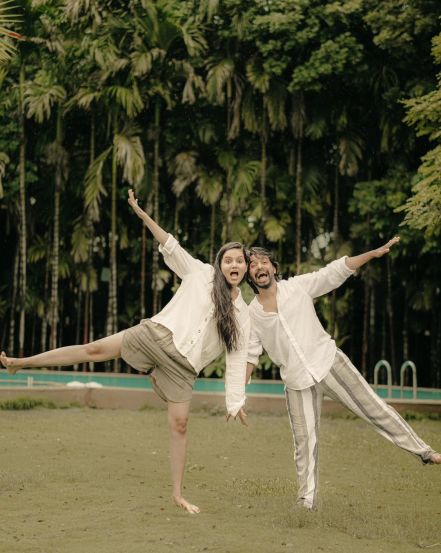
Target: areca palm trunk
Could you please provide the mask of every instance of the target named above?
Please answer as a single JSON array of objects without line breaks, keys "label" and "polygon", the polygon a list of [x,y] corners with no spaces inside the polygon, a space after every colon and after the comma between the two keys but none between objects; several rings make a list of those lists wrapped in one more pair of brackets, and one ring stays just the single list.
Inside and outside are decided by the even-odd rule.
[{"label": "areca palm trunk", "polygon": [[[225,239],[226,243],[231,240],[232,226],[233,217],[232,194],[232,178],[233,172],[230,166],[227,171],[226,180],[226,216]],[[229,80],[226,87],[227,91],[227,126],[226,133],[227,141],[230,142],[229,133],[231,125],[232,99],[232,85],[231,80]]]},{"label": "areca palm trunk", "polygon": [[[111,228],[110,251],[110,266],[111,270],[109,292],[109,303],[110,329],[110,334],[115,334],[117,331],[117,319],[118,315],[117,296],[117,237],[116,233],[117,219],[117,204],[116,200],[117,184],[117,165],[116,154],[113,148],[112,157],[112,177],[111,194]],[[113,363],[113,368],[114,372],[117,372],[119,363],[116,358]]]},{"label": "areca palm trunk", "polygon": [[296,199],[296,221],[295,226],[296,230],[295,247],[295,254],[296,274],[299,274],[301,262],[301,241],[302,236],[301,232],[302,224],[302,202],[303,188],[302,183],[303,173],[302,154],[303,138],[301,135],[297,142],[296,169],[295,183]]},{"label": "areca palm trunk", "polygon": [[[51,266],[52,271],[51,284],[50,315],[49,319],[51,328],[50,341],[50,349],[55,349],[57,346],[57,340],[59,304],[58,288],[59,272],[59,255],[60,233],[60,203],[62,183],[62,161],[59,157],[56,162],[54,204],[53,241],[52,247]],[[62,124],[61,107],[58,105],[56,119],[56,138],[57,150],[61,150],[62,142]]]},{"label": "areca palm trunk", "polygon": [[[83,339],[83,343],[87,343],[91,341],[91,334],[90,329],[92,324],[91,311],[92,302],[91,301],[91,277],[93,266],[93,252],[94,230],[92,216],[87,212],[87,222],[88,252],[86,272],[87,272],[86,281],[86,287],[84,305]],[[95,158],[95,116],[92,110],[91,119],[90,142],[90,164],[92,164]],[[87,364],[83,364],[83,371],[87,369]]]},{"label": "areca palm trunk", "polygon": [[146,229],[145,225],[142,225],[141,236],[141,269],[140,298],[140,313],[141,319],[144,319],[146,311],[145,308],[145,300],[146,302],[145,293],[146,267]]},{"label": "areca palm trunk", "polygon": [[391,261],[389,255],[386,260],[387,280],[387,311],[389,326],[390,354],[391,363],[393,376],[394,384],[396,384],[398,379],[397,376],[397,371],[395,349],[395,338],[394,334],[395,330],[394,325],[394,314],[392,298],[392,284],[391,265]]},{"label": "areca palm trunk", "polygon": [[[160,147],[159,143],[160,137],[160,120],[161,110],[160,99],[157,97],[155,104],[154,133],[154,152],[153,175],[153,219],[159,223],[159,177],[160,155]],[[157,313],[159,304],[158,291],[159,254],[157,241],[153,239],[152,272],[152,291],[153,299],[152,304],[153,314]]]},{"label": "areca palm trunk", "polygon": [[[339,209],[339,171],[337,163],[335,167],[334,186],[334,200],[333,223],[333,254],[334,260],[337,256],[338,249],[339,229],[339,221],[338,217]],[[331,297],[331,318],[330,333],[332,337],[335,333],[336,319],[336,290],[333,290]]]},{"label": "areca palm trunk", "polygon": [[17,296],[19,285],[19,267],[20,255],[19,248],[17,246],[14,260],[13,281],[11,303],[11,310],[9,330],[8,350],[12,353],[14,351],[15,339],[16,306]]},{"label": "areca palm trunk", "polygon": [[369,325],[370,293],[370,289],[368,276],[366,274],[366,278],[364,280],[364,291],[363,314],[363,329],[362,340],[361,363],[361,372],[366,379],[367,377],[367,365],[368,357],[369,335]]},{"label": "areca palm trunk", "polygon": [[[51,264],[51,259],[49,255],[45,258],[47,259],[46,264],[45,274],[44,289],[44,293],[43,295],[45,308],[46,307],[48,298],[49,288],[49,279]],[[45,351],[47,346],[47,337],[48,321],[48,317],[43,316],[42,320],[41,335],[41,351]]]},{"label": "areca palm trunk", "polygon": [[216,220],[216,203],[218,202],[213,202],[211,205],[210,222],[210,254],[209,260],[210,258],[210,264],[213,264],[214,260],[214,244],[215,240]]},{"label": "areca palm trunk", "polygon": [[260,183],[260,195],[262,214],[262,220],[260,232],[260,242],[263,243],[265,234],[264,232],[264,228],[266,220],[266,193],[267,171],[267,139],[265,129],[261,134],[261,160]]},{"label": "areca palm trunk", "polygon": [[27,280],[27,243],[26,220],[26,169],[25,165],[26,153],[26,144],[24,106],[24,83],[25,79],[24,70],[24,63],[20,67],[19,96],[20,141],[19,162],[19,177],[20,199],[20,311],[19,334],[19,355],[24,356],[25,326],[26,300]]}]

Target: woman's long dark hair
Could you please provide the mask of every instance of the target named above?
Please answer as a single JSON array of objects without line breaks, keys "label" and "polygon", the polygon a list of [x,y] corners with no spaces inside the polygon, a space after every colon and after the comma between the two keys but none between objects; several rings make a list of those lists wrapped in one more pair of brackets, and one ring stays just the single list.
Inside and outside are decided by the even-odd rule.
[{"label": "woman's long dark hair", "polygon": [[248,266],[248,256],[244,246],[240,243],[236,242],[230,242],[221,247],[216,256],[214,264],[214,273],[212,293],[212,298],[214,305],[214,318],[218,334],[221,341],[225,346],[228,353],[238,348],[239,340],[239,331],[234,311],[234,305],[231,296],[231,286],[226,280],[221,269],[221,263],[224,255],[228,250],[235,249],[241,249],[243,253],[245,260]]}]

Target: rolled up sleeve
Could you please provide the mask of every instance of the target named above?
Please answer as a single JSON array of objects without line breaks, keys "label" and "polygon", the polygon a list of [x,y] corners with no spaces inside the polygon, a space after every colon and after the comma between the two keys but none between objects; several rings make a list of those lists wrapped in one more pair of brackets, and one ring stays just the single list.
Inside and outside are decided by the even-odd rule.
[{"label": "rolled up sleeve", "polygon": [[291,281],[297,283],[313,298],[315,298],[327,293],[337,288],[345,282],[355,271],[349,268],[346,264],[347,255],[330,263],[325,267],[317,271],[293,277],[288,279],[288,283]]},{"label": "rolled up sleeve", "polygon": [[205,267],[210,268],[212,267],[210,265],[206,264],[190,255],[179,243],[173,235],[169,234],[168,238],[163,246],[159,245],[159,252],[163,255],[166,265],[182,279],[185,275],[199,271]]},{"label": "rolled up sleeve", "polygon": [[248,319],[241,328],[240,349],[226,354],[226,370],[225,377],[226,407],[227,413],[235,417],[244,405],[246,400],[245,391],[246,372],[250,324]]},{"label": "rolled up sleeve", "polygon": [[253,328],[251,325],[250,337],[248,347],[248,351],[247,362],[257,366],[260,356],[263,352],[263,348],[260,340]]}]

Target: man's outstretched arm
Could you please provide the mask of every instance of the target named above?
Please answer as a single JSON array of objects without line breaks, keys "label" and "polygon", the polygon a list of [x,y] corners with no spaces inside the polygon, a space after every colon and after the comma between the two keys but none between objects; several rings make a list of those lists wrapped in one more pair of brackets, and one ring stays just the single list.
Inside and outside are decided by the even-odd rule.
[{"label": "man's outstretched arm", "polygon": [[345,262],[347,267],[352,270],[356,270],[368,262],[375,258],[378,258],[390,252],[391,247],[399,242],[400,238],[399,236],[396,236],[390,240],[383,246],[379,248],[354,257],[346,257]]}]

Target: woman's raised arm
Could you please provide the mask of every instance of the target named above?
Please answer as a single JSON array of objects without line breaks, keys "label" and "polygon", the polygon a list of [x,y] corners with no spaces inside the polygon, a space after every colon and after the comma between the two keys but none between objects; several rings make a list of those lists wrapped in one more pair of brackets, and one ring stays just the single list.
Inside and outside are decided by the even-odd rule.
[{"label": "woman's raised arm", "polygon": [[156,240],[162,245],[163,247],[169,236],[169,234],[160,227],[138,204],[138,201],[132,189],[129,189],[128,196],[128,202],[137,216],[142,219],[144,223],[151,232]]}]

